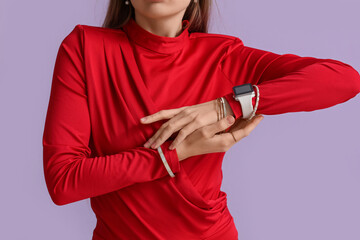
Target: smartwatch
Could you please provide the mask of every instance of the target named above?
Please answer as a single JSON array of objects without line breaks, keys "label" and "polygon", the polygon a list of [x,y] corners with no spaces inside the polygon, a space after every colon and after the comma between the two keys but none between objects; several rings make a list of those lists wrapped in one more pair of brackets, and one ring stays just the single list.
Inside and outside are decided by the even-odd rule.
[{"label": "smartwatch", "polygon": [[255,97],[255,92],[253,88],[252,84],[248,83],[246,84],[244,84],[233,87],[233,91],[234,95],[233,96],[236,101],[239,101],[240,106],[241,106],[243,118],[249,118],[251,115],[253,111],[252,98]]}]

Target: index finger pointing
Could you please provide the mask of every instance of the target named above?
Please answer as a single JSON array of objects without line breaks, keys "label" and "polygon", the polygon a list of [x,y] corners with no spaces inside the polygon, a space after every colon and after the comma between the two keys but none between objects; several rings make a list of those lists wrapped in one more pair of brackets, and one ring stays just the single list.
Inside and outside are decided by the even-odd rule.
[{"label": "index finger pointing", "polygon": [[180,107],[182,108],[172,109],[164,109],[159,111],[155,113],[144,117],[139,120],[143,123],[150,123],[164,119],[168,119],[171,118],[178,113],[185,107]]}]

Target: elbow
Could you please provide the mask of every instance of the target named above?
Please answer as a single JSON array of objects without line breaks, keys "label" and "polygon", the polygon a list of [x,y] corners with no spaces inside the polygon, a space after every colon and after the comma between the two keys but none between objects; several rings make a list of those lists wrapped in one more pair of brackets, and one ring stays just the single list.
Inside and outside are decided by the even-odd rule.
[{"label": "elbow", "polygon": [[76,197],[73,187],[76,183],[70,180],[71,164],[68,164],[69,161],[67,157],[65,160],[56,157],[56,155],[51,155],[45,148],[44,152],[43,163],[44,178],[48,192],[53,203],[59,206],[65,205],[77,201]]},{"label": "elbow", "polygon": [[358,72],[352,67],[349,65],[347,65],[345,72],[345,76],[346,82],[348,85],[349,93],[349,97],[352,98],[356,96],[360,91],[360,76]]},{"label": "elbow", "polygon": [[343,69],[342,73],[342,77],[345,81],[345,83],[347,86],[352,97],[356,96],[360,91],[360,76],[358,71],[356,70],[350,65],[343,62],[337,61],[338,63],[342,65]]},{"label": "elbow", "polygon": [[65,200],[61,195],[55,194],[50,194],[52,200],[55,205],[60,206],[66,205],[70,202],[65,201]]},{"label": "elbow", "polygon": [[54,204],[60,206],[68,204],[72,202],[70,198],[69,199],[69,194],[64,187],[60,187],[65,185],[61,182],[62,177],[58,176],[57,178],[53,175],[49,174],[45,174],[45,180],[48,192],[49,192],[50,197]]},{"label": "elbow", "polygon": [[352,83],[352,87],[354,92],[355,97],[359,92],[360,94],[360,75],[358,71],[353,68],[354,67],[349,66],[350,70],[348,71],[350,71],[350,75],[349,80],[351,79]]},{"label": "elbow", "polygon": [[346,81],[346,83],[348,86],[349,91],[351,96],[352,97],[356,96],[360,91],[360,76],[357,70],[356,70],[350,65],[345,63],[341,63],[344,65],[344,78]]},{"label": "elbow", "polygon": [[73,164],[76,162],[73,158],[70,162],[69,157],[64,160],[60,160],[60,158],[51,157],[45,156],[44,159],[44,177],[47,189],[53,203],[59,206],[66,205],[78,201],[85,199],[85,196],[89,191],[80,193],[79,190],[79,185],[81,185],[78,180],[76,173],[76,164]]},{"label": "elbow", "polygon": [[360,91],[360,76],[358,71],[356,70],[350,65],[340,61],[331,59],[327,59],[327,63],[322,63],[321,65],[325,66],[330,69],[331,69],[331,72],[336,72],[335,78],[337,78],[341,80],[342,81],[335,81],[338,83],[337,86],[337,90],[341,90],[341,89],[347,94],[348,98],[349,99],[355,97]]},{"label": "elbow", "polygon": [[61,193],[56,193],[53,191],[49,191],[50,195],[50,196],[52,200],[55,205],[60,206],[66,205],[70,203],[72,203],[66,198],[65,194],[60,192]]},{"label": "elbow", "polygon": [[66,205],[72,202],[68,199],[66,192],[61,190],[60,190],[56,185],[52,187],[48,187],[48,191],[51,198],[51,199],[55,205],[61,206]]}]

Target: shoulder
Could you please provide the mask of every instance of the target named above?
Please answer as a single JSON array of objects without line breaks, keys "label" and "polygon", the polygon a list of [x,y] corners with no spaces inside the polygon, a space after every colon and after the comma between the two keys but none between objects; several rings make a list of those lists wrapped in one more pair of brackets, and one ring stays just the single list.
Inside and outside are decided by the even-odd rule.
[{"label": "shoulder", "polygon": [[217,44],[221,44],[230,45],[232,44],[243,45],[243,42],[239,37],[235,36],[222,34],[216,33],[206,33],[198,32],[194,32],[190,34],[190,39],[194,40],[195,41],[202,41]]},{"label": "shoulder", "polygon": [[87,25],[83,24],[76,24],[72,29],[68,35],[66,35],[63,41],[68,42],[72,42],[76,41],[79,43],[83,43],[86,38],[87,43],[88,42],[92,40],[102,39],[107,38],[118,37],[126,34],[121,30],[123,29],[116,29],[106,28],[98,26]]},{"label": "shoulder", "polygon": [[108,28],[97,26],[88,25],[82,24],[78,24],[74,27],[77,28],[79,28],[86,33],[93,34],[103,34],[107,35],[116,34],[126,34],[121,30],[123,29],[117,28]]},{"label": "shoulder", "polygon": [[223,57],[227,56],[228,54],[236,49],[243,47],[244,45],[243,41],[238,37],[237,36],[215,33],[206,33],[194,32],[190,34],[190,38],[193,44],[210,49],[213,51],[217,49]]},{"label": "shoulder", "polygon": [[243,42],[240,38],[236,36],[223,34],[215,33],[206,33],[194,32],[190,34],[190,39],[195,43],[208,46],[211,48],[218,48],[222,49],[226,53],[230,52],[239,47],[244,46]]}]

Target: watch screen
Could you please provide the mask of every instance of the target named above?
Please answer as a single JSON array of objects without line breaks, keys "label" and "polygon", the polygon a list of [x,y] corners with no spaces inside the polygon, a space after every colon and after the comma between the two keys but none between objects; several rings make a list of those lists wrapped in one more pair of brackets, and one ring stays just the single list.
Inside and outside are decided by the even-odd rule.
[{"label": "watch screen", "polygon": [[238,95],[251,92],[253,91],[253,88],[251,84],[242,84],[244,85],[240,85],[233,87],[233,88],[235,95]]}]

